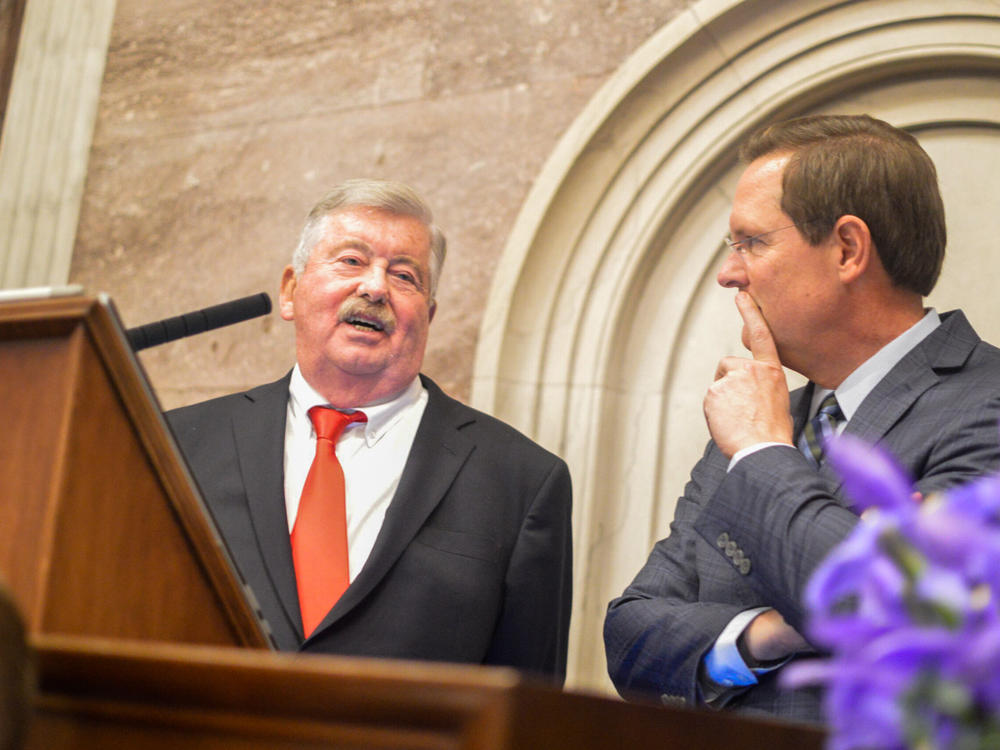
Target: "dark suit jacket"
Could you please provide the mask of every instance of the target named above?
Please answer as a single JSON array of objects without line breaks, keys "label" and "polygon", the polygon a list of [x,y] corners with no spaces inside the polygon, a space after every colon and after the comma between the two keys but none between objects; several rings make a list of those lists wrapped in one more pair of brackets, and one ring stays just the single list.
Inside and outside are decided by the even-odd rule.
[{"label": "dark suit jacket", "polygon": [[280,650],[505,665],[564,679],[571,598],[571,485],[566,464],[504,423],[449,398],[429,379],[423,378],[429,400],[399,484],[370,557],[351,585],[309,639],[303,640],[283,491],[283,447],[289,375],[278,382],[169,412],[168,419],[237,568],[253,592]]},{"label": "dark suit jacket", "polygon": [[[775,607],[798,632],[806,633],[806,617],[801,596],[807,580],[826,554],[852,530],[858,520],[842,498],[839,480],[826,465],[817,470],[794,448],[773,446],[747,456],[727,475],[728,459],[710,442],[679,499],[669,537],[656,544],[647,562],[623,595],[610,603],[604,628],[609,674],[622,695],[653,693],[667,702],[700,703],[696,687],[699,665],[725,626],[739,611],[758,606]],[[845,431],[887,448],[917,480],[917,488],[925,493],[959,484],[1000,467],[1000,350],[981,341],[960,311],[944,315],[942,325],[902,359],[870,393],[849,422]],[[757,712],[810,721],[820,720],[819,693],[814,690],[784,691],[777,686],[779,670],[762,677],[759,684],[733,697],[728,706],[747,713]],[[804,424],[812,393],[812,385],[791,394],[796,435]],[[721,535],[735,543],[749,563],[740,566],[738,556],[727,557],[718,544]]]}]

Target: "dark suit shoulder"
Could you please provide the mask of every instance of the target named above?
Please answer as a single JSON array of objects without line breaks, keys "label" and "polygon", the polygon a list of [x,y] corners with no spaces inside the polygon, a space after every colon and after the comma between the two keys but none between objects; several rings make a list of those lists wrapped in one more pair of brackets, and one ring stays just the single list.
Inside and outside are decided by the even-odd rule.
[{"label": "dark suit shoulder", "polygon": [[491,415],[462,403],[448,395],[428,377],[421,375],[422,382],[429,395],[428,413],[433,413],[436,418],[448,423],[461,433],[492,449],[530,454],[535,461],[565,464],[559,456],[543,447],[514,427]]},{"label": "dark suit shoulder", "polygon": [[1000,359],[1000,349],[981,339],[960,309],[941,313],[941,325],[926,338],[917,348],[924,351],[928,359],[936,369],[978,368],[982,367],[993,368]]},{"label": "dark suit shoulder", "polygon": [[931,366],[942,379],[938,386],[942,391],[964,393],[977,399],[1000,396],[1000,349],[980,338],[959,309],[942,314],[942,325],[917,348],[923,348]]},{"label": "dark suit shoulder", "polygon": [[165,416],[172,427],[185,426],[230,414],[250,404],[262,404],[287,403],[290,373],[277,381],[256,387],[249,390],[228,394],[166,411]]},{"label": "dark suit shoulder", "polygon": [[[280,380],[245,391],[226,395],[167,411],[165,417],[182,451],[189,461],[194,461],[196,470],[207,470],[201,463],[211,464],[224,445],[230,445],[234,438],[234,424],[238,421],[242,433],[255,435],[259,450],[270,452],[283,444],[281,439],[288,398],[290,373]],[[275,441],[267,437],[279,435]]]}]

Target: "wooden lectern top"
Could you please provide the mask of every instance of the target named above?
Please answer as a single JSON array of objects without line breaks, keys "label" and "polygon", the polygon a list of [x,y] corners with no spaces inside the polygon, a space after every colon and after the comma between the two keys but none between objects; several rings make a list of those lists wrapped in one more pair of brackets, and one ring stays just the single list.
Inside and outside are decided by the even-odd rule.
[{"label": "wooden lectern top", "polygon": [[0,303],[0,421],[6,434],[0,445],[0,572],[8,581],[31,633],[51,633],[270,648],[266,627],[260,620],[180,455],[159,406],[109,299],[73,297]]},{"label": "wooden lectern top", "polygon": [[607,697],[560,691],[506,668],[410,662],[199,647],[43,636],[36,639],[41,689],[26,750],[100,750],[107,748],[165,750],[181,747],[203,750],[298,750],[328,748],[366,750],[618,750],[622,748],[766,748],[770,750],[821,750],[826,733],[813,727],[772,721],[750,720],[706,710],[629,704]]}]

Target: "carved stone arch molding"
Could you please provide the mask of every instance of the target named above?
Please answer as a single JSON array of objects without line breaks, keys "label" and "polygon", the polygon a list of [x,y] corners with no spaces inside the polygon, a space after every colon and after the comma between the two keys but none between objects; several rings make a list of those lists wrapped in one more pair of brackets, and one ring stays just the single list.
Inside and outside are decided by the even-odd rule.
[{"label": "carved stone arch molding", "polygon": [[574,478],[575,590],[568,685],[608,690],[601,631],[606,602],[621,591],[644,561],[653,542],[667,533],[676,499],[707,438],[700,404],[719,357],[741,351],[732,293],[715,286],[733,187],[740,171],[734,151],[748,131],[767,121],[817,111],[868,112],[916,132],[939,166],[949,221],[949,259],[931,303],[944,310],[961,304],[984,337],[1000,340],[1000,304],[991,293],[1000,277],[1000,219],[995,196],[1000,164],[1000,5],[986,0],[877,0],[850,2],[815,0],[704,0],[680,15],[640,48],[604,86],[563,137],[526,200],[499,265],[480,334],[474,376],[473,403],[514,424],[568,460]]}]

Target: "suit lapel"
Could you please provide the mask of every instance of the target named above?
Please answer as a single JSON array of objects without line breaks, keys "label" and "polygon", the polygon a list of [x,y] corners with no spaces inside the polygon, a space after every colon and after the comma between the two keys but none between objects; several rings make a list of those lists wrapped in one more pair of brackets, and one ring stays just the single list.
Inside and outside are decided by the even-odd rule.
[{"label": "suit lapel", "polygon": [[872,443],[879,441],[899,420],[925,391],[937,383],[939,379],[923,351],[918,347],[897,364],[876,386],[867,396],[849,422],[845,431]]},{"label": "suit lapel", "polygon": [[960,310],[943,315],[940,325],[897,363],[867,396],[849,422],[845,431],[872,443],[879,441],[903,416],[924,392],[939,382],[938,371],[963,366],[979,339]]},{"label": "suit lapel", "polygon": [[395,494],[386,513],[385,519],[367,562],[341,598],[316,630],[317,634],[342,617],[366,597],[386,575],[444,497],[476,445],[459,431],[474,418],[468,409],[461,409],[430,380],[421,376],[429,398]]},{"label": "suit lapel", "polygon": [[[848,423],[845,432],[856,436],[872,444],[880,442],[884,437],[911,408],[920,396],[940,381],[938,370],[962,367],[980,339],[959,310],[942,315],[942,324],[902,358],[873,389],[863,401]],[[839,481],[832,470],[824,464],[823,470],[826,475]]]},{"label": "suit lapel", "polygon": [[301,633],[301,622],[284,499],[284,439],[290,374],[280,381],[248,391],[245,406],[233,415],[233,432],[249,510],[259,549],[269,576],[290,621]]},{"label": "suit lapel", "polygon": [[797,445],[798,438],[804,428],[809,415],[809,411],[813,396],[815,385],[810,380],[805,387],[797,390],[791,394],[790,412],[793,418],[793,431],[794,439]]},{"label": "suit lapel", "polygon": [[[942,324],[902,358],[873,389],[863,401],[846,426],[845,431],[873,444],[879,442],[909,410],[921,395],[939,381],[938,370],[962,367],[980,339],[960,310],[942,314]],[[814,391],[814,383],[810,383],[792,395],[791,409],[796,442],[805,425]],[[825,460],[819,468],[820,474],[839,489],[842,483],[839,476]]]}]

